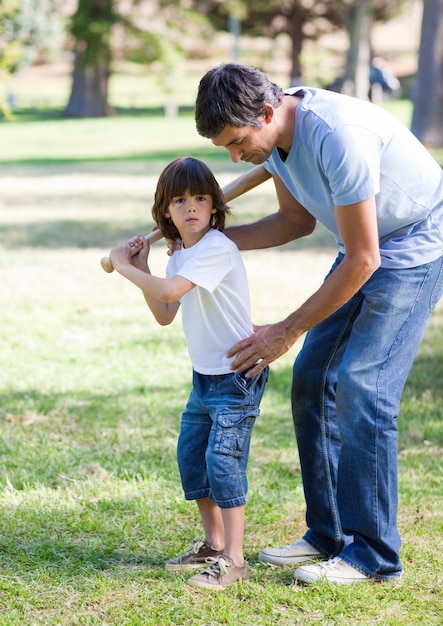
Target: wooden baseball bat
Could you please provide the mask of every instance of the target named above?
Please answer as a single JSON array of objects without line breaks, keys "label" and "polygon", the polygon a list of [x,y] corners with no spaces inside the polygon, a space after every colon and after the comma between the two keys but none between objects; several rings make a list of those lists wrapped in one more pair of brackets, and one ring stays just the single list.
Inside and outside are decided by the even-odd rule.
[{"label": "wooden baseball bat", "polygon": [[[222,188],[226,203],[242,195],[270,178],[271,174],[261,165],[258,165],[247,172],[241,175]],[[108,273],[115,271],[108,255],[101,258],[101,267]],[[151,232],[144,237],[152,243],[162,239],[163,235],[159,229]],[[131,250],[131,254],[134,255],[140,251],[141,247],[136,247]]]}]

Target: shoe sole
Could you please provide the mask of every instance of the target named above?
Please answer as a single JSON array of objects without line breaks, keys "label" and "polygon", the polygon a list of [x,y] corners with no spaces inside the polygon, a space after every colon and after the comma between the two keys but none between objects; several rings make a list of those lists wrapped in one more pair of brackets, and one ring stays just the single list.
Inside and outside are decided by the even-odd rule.
[{"label": "shoe sole", "polygon": [[261,552],[258,557],[258,560],[266,564],[274,565],[278,566],[295,565],[302,563],[321,561],[327,560],[320,554],[311,556],[295,557],[281,557],[263,554]]},{"label": "shoe sole", "polygon": [[361,583],[375,582],[373,581],[375,580],[369,577],[361,578],[330,578],[325,575],[319,575],[312,573],[307,572],[303,572],[298,574],[296,572],[294,575],[295,581],[307,584],[322,583],[337,584],[345,586]]},{"label": "shoe sole", "polygon": [[199,564],[198,563],[192,564],[165,564],[165,570],[173,572],[182,572],[199,569],[204,569],[208,567],[208,563],[207,562]]},{"label": "shoe sole", "polygon": [[214,591],[221,591],[225,590],[229,586],[237,584],[241,579],[242,583],[248,583],[248,579],[244,579],[242,578],[232,582],[225,585],[215,585],[201,581],[193,581],[190,579],[187,583],[187,585],[203,589],[206,589]]},{"label": "shoe sole", "polygon": [[298,576],[295,578],[296,582],[300,582],[305,584],[326,583],[333,585],[337,585],[348,586],[356,584],[367,583],[372,583],[373,579],[369,578],[355,579],[333,579],[321,576],[320,577],[314,576],[306,576],[302,577]]},{"label": "shoe sole", "polygon": [[188,582],[187,585],[190,586],[202,589],[207,589],[213,591],[222,591],[226,589],[228,585],[222,586],[224,585],[212,585],[207,583],[199,582]]}]

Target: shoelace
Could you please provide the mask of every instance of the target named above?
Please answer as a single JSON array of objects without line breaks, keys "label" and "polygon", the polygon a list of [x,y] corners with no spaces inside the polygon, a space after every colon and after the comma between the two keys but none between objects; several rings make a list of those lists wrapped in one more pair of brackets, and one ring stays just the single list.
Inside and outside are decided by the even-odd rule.
[{"label": "shoelace", "polygon": [[329,569],[333,568],[340,559],[340,557],[336,557],[324,562],[322,562],[318,563],[318,566],[325,570],[329,570]]},{"label": "shoelace", "polygon": [[197,554],[201,548],[204,544],[204,542],[200,540],[196,540],[195,539],[194,544],[192,549],[193,553]]},{"label": "shoelace", "polygon": [[224,576],[227,572],[227,568],[230,564],[221,557],[217,559],[212,557],[207,557],[206,561],[210,566],[206,569],[205,569],[203,573],[206,573],[214,577],[219,575]]}]

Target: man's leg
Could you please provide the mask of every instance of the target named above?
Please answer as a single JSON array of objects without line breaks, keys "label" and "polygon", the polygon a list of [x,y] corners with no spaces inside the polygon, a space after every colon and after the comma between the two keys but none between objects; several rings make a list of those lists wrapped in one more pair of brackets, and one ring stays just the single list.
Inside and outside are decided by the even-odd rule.
[{"label": "man's leg", "polygon": [[341,446],[340,435],[336,412],[336,394],[338,370],[347,346],[354,321],[359,313],[362,301],[361,295],[357,294],[345,306],[308,332],[303,346],[295,362],[293,372],[292,403],[293,419],[300,461],[306,505],[306,520],[309,529],[304,538],[311,545],[324,555],[330,556],[339,553],[349,539],[344,536],[337,504],[337,477]]},{"label": "man's leg", "polygon": [[[354,320],[360,308],[362,297],[358,294],[344,306],[326,320],[312,328],[307,334],[302,348],[294,363],[292,395],[292,406],[294,426],[301,466],[304,491],[307,509],[306,517],[309,530],[301,540],[281,548],[267,548],[260,553],[259,560],[277,565],[297,564],[308,561],[324,559],[341,551],[345,541],[341,527],[336,499],[337,472],[340,449],[340,440],[335,411],[335,393],[338,367],[347,344]],[[342,260],[341,254],[332,268],[331,273]]]},{"label": "man's leg", "polygon": [[380,580],[399,577],[401,573],[400,551],[400,539],[397,528],[397,419],[402,391],[432,311],[442,292],[442,259],[413,269],[397,270],[379,269],[361,290],[364,297],[360,310],[356,318],[337,374],[336,403],[340,448],[336,488],[339,519],[344,533],[353,537],[340,554],[340,561],[327,570],[310,566],[300,568],[296,577],[304,580],[303,575],[316,573],[338,583],[343,572],[350,579],[348,565],[355,569],[355,580],[360,581],[372,577]]}]

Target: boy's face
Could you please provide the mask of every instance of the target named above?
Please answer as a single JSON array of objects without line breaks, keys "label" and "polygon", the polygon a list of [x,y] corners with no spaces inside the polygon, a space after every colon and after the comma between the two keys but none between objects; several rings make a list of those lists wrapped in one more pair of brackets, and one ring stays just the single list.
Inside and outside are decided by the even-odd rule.
[{"label": "boy's face", "polygon": [[216,211],[213,205],[213,201],[212,196],[208,194],[196,195],[192,196],[188,194],[174,197],[170,202],[166,216],[172,220],[178,231],[186,247],[193,245],[203,237],[210,228],[211,217]]}]

